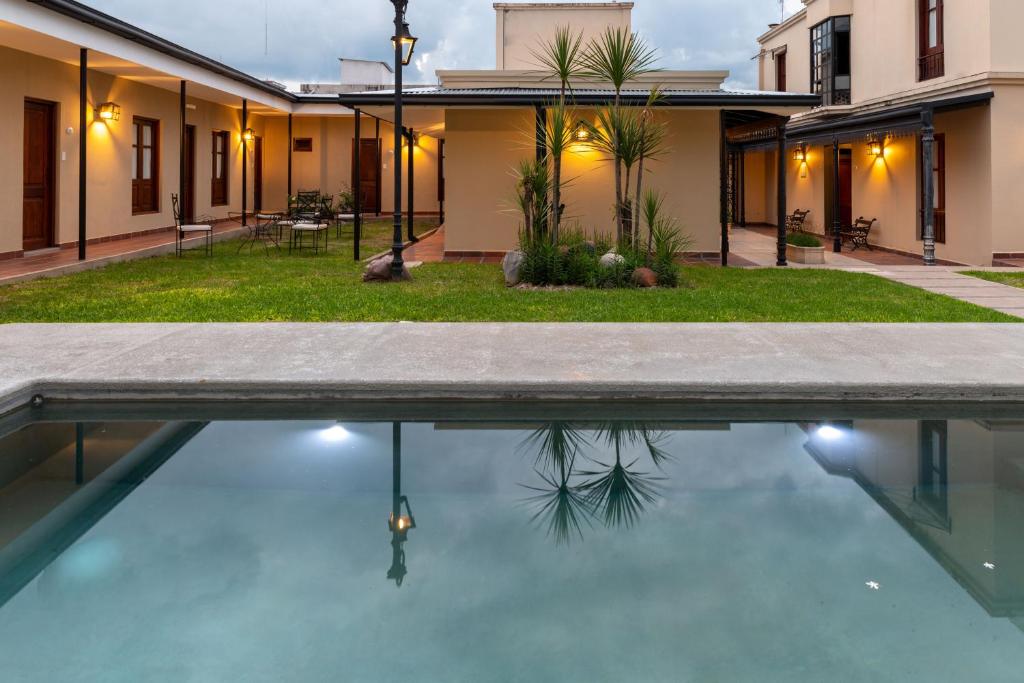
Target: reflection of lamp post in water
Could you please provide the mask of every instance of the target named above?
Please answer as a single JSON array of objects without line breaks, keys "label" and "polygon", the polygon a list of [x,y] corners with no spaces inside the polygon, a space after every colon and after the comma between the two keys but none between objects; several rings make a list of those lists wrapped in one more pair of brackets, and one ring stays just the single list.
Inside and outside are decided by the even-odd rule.
[{"label": "reflection of lamp post in water", "polygon": [[[404,548],[409,530],[417,527],[407,498],[401,494],[401,423],[395,422],[393,426],[393,489],[392,510],[389,517],[388,524],[389,530],[392,534],[392,565],[387,574],[388,580],[394,580],[397,586],[401,586],[407,573]],[[405,514],[401,511],[404,504]]]}]

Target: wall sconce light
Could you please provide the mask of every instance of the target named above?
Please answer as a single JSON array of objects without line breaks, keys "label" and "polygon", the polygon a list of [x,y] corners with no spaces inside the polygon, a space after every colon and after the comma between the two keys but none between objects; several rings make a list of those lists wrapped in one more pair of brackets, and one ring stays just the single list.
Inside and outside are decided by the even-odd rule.
[{"label": "wall sconce light", "polygon": [[593,136],[591,128],[586,122],[581,121],[577,123],[573,133],[573,140],[578,143],[585,144],[590,142]]},{"label": "wall sconce light", "polygon": [[242,132],[242,137],[243,141],[247,143],[252,142],[255,138],[255,131],[251,128],[247,128]]},{"label": "wall sconce light", "polygon": [[796,149],[793,154],[793,159],[798,162],[803,163],[807,163],[807,151],[805,147],[801,146]]},{"label": "wall sconce light", "polygon": [[117,104],[113,102],[104,102],[95,111],[96,118],[100,120],[115,122],[119,121],[121,113],[121,107]]},{"label": "wall sconce light", "polygon": [[885,148],[884,141],[880,140],[871,140],[868,145],[869,155],[877,159],[883,158]]}]

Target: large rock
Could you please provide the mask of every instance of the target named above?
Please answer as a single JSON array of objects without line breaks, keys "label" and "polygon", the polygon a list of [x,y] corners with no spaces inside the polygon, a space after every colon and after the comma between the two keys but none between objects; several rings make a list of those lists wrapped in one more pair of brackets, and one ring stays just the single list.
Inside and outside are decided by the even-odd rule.
[{"label": "large rock", "polygon": [[525,255],[520,251],[510,251],[505,256],[502,263],[506,286],[513,287],[521,283],[521,270]]},{"label": "large rock", "polygon": [[621,255],[614,252],[608,252],[600,258],[600,265],[605,268],[610,268],[619,266],[625,263],[625,258]]},{"label": "large rock", "polygon": [[632,281],[637,287],[646,288],[651,288],[657,286],[658,282],[657,274],[651,269],[644,267],[640,267],[635,270],[632,275]]},{"label": "large rock", "polygon": [[[389,253],[373,260],[366,266],[363,276],[363,282],[389,282],[394,279],[392,273],[391,268],[394,258],[393,254]],[[411,280],[411,276],[407,267],[403,266],[401,280]]]}]

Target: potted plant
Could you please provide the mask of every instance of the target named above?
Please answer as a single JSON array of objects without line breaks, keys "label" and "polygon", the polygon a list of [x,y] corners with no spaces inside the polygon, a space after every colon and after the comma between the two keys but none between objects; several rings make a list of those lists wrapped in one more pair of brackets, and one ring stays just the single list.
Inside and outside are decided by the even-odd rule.
[{"label": "potted plant", "polygon": [[787,247],[786,252],[787,260],[796,263],[816,265],[825,265],[825,250],[821,240],[812,235],[804,233],[795,233],[787,236]]}]

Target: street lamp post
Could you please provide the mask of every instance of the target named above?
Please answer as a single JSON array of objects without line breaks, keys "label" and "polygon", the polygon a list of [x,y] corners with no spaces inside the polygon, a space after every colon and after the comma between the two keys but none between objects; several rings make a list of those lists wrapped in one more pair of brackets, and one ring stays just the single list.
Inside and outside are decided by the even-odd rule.
[{"label": "street lamp post", "polygon": [[395,32],[392,40],[394,49],[395,70],[394,153],[394,188],[393,245],[392,280],[399,280],[403,277],[404,269],[403,251],[404,247],[402,224],[402,174],[403,124],[403,67],[411,63],[416,40],[411,34],[405,15],[409,0],[392,0],[395,10]]}]

